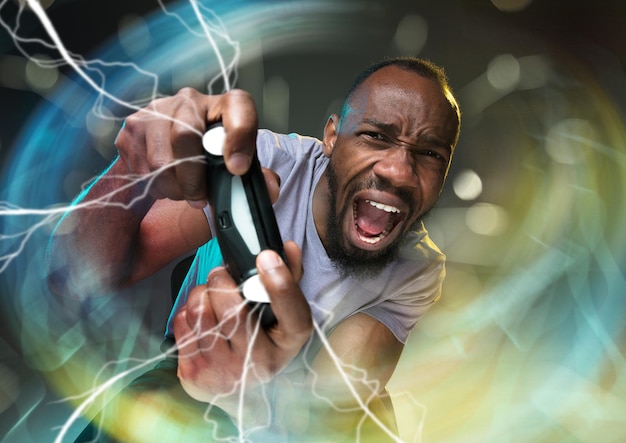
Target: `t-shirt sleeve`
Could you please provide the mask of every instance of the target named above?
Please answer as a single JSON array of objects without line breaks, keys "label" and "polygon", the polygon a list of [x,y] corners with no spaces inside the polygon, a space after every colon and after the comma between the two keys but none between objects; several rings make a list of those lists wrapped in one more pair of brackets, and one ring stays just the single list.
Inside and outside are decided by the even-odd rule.
[{"label": "t-shirt sleeve", "polygon": [[362,312],[374,317],[390,329],[393,334],[401,343],[405,343],[411,331],[419,319],[437,302],[441,295],[443,281],[446,275],[445,264],[445,256],[435,248],[429,252],[431,256],[427,266],[419,270],[415,278],[389,298],[374,306],[366,308]]},{"label": "t-shirt sleeve", "polygon": [[213,238],[198,249],[188,272],[182,284],[166,325],[165,337],[173,337],[173,320],[175,315],[186,302],[189,294],[193,288],[206,283],[209,272],[214,268],[223,264],[223,260],[217,239]]},{"label": "t-shirt sleeve", "polygon": [[312,137],[304,136],[297,134],[281,134],[275,133],[266,129],[259,129],[257,137],[257,155],[262,166],[270,169],[277,173],[283,181],[292,175],[298,164],[309,161],[313,154],[315,145],[320,141]]},{"label": "t-shirt sleeve", "polygon": [[260,129],[257,136],[257,155],[262,166],[270,169],[277,173],[281,176],[291,170],[295,161],[295,156],[297,149],[288,142],[287,136],[269,131],[270,130]]}]

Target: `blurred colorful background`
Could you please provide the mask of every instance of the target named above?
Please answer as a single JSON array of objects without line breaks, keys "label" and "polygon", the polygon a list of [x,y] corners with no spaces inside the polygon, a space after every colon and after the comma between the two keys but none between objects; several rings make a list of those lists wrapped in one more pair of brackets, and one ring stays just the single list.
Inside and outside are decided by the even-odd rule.
[{"label": "blurred colorful background", "polygon": [[[260,1],[200,1],[202,16],[219,32],[216,41],[226,60],[236,62],[230,78],[255,96],[262,127],[320,137],[326,117],[337,110],[353,77],[366,65],[387,55],[419,55],[445,66],[463,112],[462,134],[441,202],[425,224],[448,258],[448,275],[441,300],[416,327],[390,385],[402,441],[432,443],[618,443],[626,441],[626,212],[623,207],[626,195],[626,3],[619,1],[484,0]],[[23,6],[24,0],[0,1],[0,104],[3,112],[0,121],[0,438],[5,442],[72,441],[86,422],[72,415],[90,390],[128,370],[131,378],[143,370],[142,363],[156,357],[170,306],[169,279],[173,266],[123,293],[85,300],[57,300],[48,294],[42,269],[47,238],[62,209],[116,155],[112,142],[124,116],[156,95],[169,95],[184,85],[220,93],[224,83],[212,83],[219,64],[188,1],[41,0],[52,25],[84,76],[63,62],[38,17]],[[113,385],[101,402],[130,380],[126,378]],[[99,403],[85,411],[93,416]]]}]

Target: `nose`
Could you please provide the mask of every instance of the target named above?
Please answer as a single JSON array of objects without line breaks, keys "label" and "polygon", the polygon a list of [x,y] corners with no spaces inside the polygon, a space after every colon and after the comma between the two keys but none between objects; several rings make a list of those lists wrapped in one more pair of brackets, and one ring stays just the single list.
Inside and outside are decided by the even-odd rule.
[{"label": "nose", "polygon": [[418,186],[418,179],[415,167],[414,161],[411,155],[405,148],[398,146],[381,152],[382,158],[374,164],[373,171],[379,178],[383,179],[395,187],[399,188],[403,187],[414,188]]}]

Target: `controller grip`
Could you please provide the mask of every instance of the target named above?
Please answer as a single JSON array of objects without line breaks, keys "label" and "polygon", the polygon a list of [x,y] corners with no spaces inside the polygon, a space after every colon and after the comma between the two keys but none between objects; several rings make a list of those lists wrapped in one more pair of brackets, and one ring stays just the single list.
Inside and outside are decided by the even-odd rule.
[{"label": "controller grip", "polygon": [[251,303],[258,307],[263,327],[271,327],[276,320],[269,304],[269,297],[259,278],[256,267],[256,257],[263,249],[272,249],[286,259],[283,249],[283,244],[258,158],[255,153],[250,169],[243,176],[234,176],[227,170],[222,152],[224,137],[224,130],[221,124],[210,128],[202,139],[207,161],[207,185],[213,225],[226,267],[233,278],[241,288],[242,296]]}]

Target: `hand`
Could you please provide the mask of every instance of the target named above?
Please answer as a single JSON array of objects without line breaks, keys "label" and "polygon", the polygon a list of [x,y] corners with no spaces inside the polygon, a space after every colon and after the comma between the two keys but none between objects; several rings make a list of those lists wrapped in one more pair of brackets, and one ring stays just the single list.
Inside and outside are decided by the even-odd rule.
[{"label": "hand", "polygon": [[[202,155],[201,137],[209,123],[221,121],[226,131],[224,154],[227,167],[232,174],[241,175],[247,171],[255,151],[258,122],[256,110],[252,97],[244,91],[234,90],[222,95],[208,96],[187,87],[171,97],[157,99],[144,109],[128,117],[116,140],[121,159],[127,166],[131,174],[144,176],[165,167],[155,178],[149,190],[153,198],[168,198],[174,200],[186,200],[196,207],[203,207],[207,200],[205,172],[205,164],[198,156]],[[176,161],[176,166],[166,167]],[[183,161],[195,157],[195,160]]]},{"label": "hand", "polygon": [[273,311],[277,319],[277,324],[269,330],[256,329],[258,318],[249,323],[250,310],[241,297],[236,285],[224,268],[219,268],[211,272],[206,286],[195,288],[189,295],[187,303],[179,312],[174,321],[174,332],[179,349],[178,376],[185,391],[195,399],[219,406],[232,414],[235,406],[232,402],[244,382],[247,391],[262,383],[272,380],[298,353],[312,333],[312,320],[310,308],[298,285],[302,272],[300,250],[294,242],[286,242],[284,246],[290,269],[274,251],[262,251],[257,258],[257,267],[261,279],[269,294]]}]

